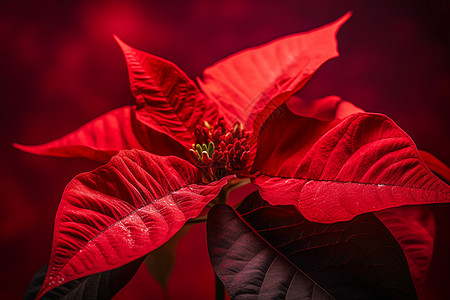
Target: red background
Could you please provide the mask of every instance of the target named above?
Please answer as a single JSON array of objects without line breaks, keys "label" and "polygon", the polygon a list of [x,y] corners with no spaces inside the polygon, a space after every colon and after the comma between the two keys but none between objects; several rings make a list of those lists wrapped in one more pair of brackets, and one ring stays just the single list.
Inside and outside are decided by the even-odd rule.
[{"label": "red background", "polygon": [[[20,299],[30,279],[37,270],[48,261],[51,245],[53,219],[64,187],[76,173],[90,170],[98,165],[83,159],[71,160],[33,156],[12,148],[11,143],[37,144],[59,137],[108,110],[134,103],[129,88],[124,57],[112,37],[113,32],[132,46],[173,61],[192,78],[200,75],[203,68],[234,52],[287,34],[304,31],[333,21],[349,10],[353,10],[353,16],[342,28],[338,36],[341,57],[325,63],[301,92],[302,97],[312,98],[336,94],[371,112],[381,112],[391,117],[415,140],[419,148],[429,151],[450,165],[450,108],[450,6],[448,1],[363,1],[228,1],[96,1],[44,1],[7,1],[0,4],[0,79],[1,123],[0,132],[1,154],[0,183],[0,271],[0,299]],[[174,299],[206,299],[214,297],[214,282],[211,268],[208,263],[203,227],[199,227],[181,241],[175,274],[170,283],[171,295]],[[437,220],[436,252],[433,260],[426,290],[429,300],[449,293],[450,207],[443,205],[433,205]],[[122,294],[120,299],[158,299],[163,295],[153,280],[142,269]]]}]

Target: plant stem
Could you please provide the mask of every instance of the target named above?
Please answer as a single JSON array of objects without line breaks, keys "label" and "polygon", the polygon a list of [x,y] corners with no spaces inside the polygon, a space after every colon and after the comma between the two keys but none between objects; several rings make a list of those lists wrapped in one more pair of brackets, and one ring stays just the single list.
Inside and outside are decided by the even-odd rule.
[{"label": "plant stem", "polygon": [[[224,286],[222,282],[216,274],[215,275],[215,292],[216,296],[215,299],[218,300],[225,300],[225,291]],[[223,189],[219,194],[218,196],[219,204],[225,204],[227,201],[229,192],[225,189]]]},{"label": "plant stem", "polygon": [[218,277],[219,276],[215,275],[215,295],[216,295],[215,299],[218,300],[225,300],[225,291],[224,286],[222,282]]},{"label": "plant stem", "polygon": [[220,204],[224,204],[226,203],[228,199],[227,200],[228,196],[228,191],[226,189],[222,189],[218,195],[217,197],[218,199],[218,203]]},{"label": "plant stem", "polygon": [[169,294],[167,286],[163,288],[163,299],[165,300],[169,300],[170,298],[169,299]]},{"label": "plant stem", "polygon": [[[234,182],[227,184],[227,186],[220,191],[216,198],[218,202],[218,204],[226,204],[228,199],[229,193],[234,189],[250,182],[250,180],[248,179],[239,179]],[[218,300],[225,300],[225,290],[224,286],[222,282],[218,277],[219,276],[215,275],[215,299]]]},{"label": "plant stem", "polygon": [[207,218],[206,216],[201,216],[196,218],[190,219],[186,222],[190,224],[201,223],[206,222]]},{"label": "plant stem", "polygon": [[231,180],[225,187],[224,186],[220,192],[212,202],[210,202],[212,208],[215,204],[226,204],[228,200],[228,197],[231,191],[237,188],[247,184],[250,183],[250,179],[246,178],[242,179],[243,178],[238,178]]}]

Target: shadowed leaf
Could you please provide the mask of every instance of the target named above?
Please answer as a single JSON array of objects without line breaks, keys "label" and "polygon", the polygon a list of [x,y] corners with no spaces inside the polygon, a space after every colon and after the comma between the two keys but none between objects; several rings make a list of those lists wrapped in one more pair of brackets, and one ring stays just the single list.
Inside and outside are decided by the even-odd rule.
[{"label": "shadowed leaf", "polygon": [[208,247],[212,265],[217,275],[224,284],[231,299],[310,299],[314,300],[333,299],[330,295],[307,276],[298,268],[281,255],[257,234],[243,221],[239,217],[233,209],[226,205],[216,205],[209,211],[207,225]]},{"label": "shadowed leaf", "polygon": [[160,247],[154,250],[148,254],[144,262],[147,269],[153,276],[158,282],[161,286],[165,294],[167,295],[168,291],[167,287],[169,279],[173,271],[175,265],[176,255],[176,251],[179,240],[185,235],[187,234],[192,226],[192,224],[186,224],[170,239],[164,244]]},{"label": "shadowed leaf", "polygon": [[426,282],[427,277],[431,261],[433,255],[436,227],[434,215],[431,210],[425,206],[403,206],[375,212],[375,216],[386,226],[401,246],[407,259],[410,273],[419,296]]},{"label": "shadowed leaf", "polygon": [[245,222],[273,247],[337,299],[412,299],[416,298],[414,286],[408,268],[408,264],[401,248],[392,235],[373,214],[360,215],[350,221],[331,224],[321,224],[307,221],[293,206],[271,206],[255,192],[247,197],[238,209],[238,212]]}]

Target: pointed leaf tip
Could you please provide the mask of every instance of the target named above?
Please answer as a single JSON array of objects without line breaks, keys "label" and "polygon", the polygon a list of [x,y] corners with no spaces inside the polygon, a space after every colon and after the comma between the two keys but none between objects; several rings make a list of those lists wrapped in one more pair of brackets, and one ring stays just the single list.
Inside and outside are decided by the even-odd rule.
[{"label": "pointed leaf tip", "polygon": [[309,31],[284,36],[259,46],[247,49],[234,54],[214,64],[203,71],[202,79],[197,81],[204,93],[218,105],[226,122],[232,123],[237,120],[244,124],[246,130],[253,131],[253,138],[257,136],[263,124],[275,109],[281,105],[302,88],[320,66],[329,60],[339,55],[336,34],[339,29],[351,16],[351,11],[333,22]]},{"label": "pointed leaf tip", "polygon": [[37,155],[42,155],[58,157],[82,157],[103,162],[107,162],[110,158],[121,150],[132,149],[144,149],[140,141],[145,139],[149,139],[149,133],[135,132],[136,122],[134,106],[125,106],[108,112],[92,120],[73,131],[57,139],[43,144],[33,145],[25,145],[14,143],[13,146],[20,150]]},{"label": "pointed leaf tip", "polygon": [[334,31],[336,42],[336,47],[337,57],[340,56],[340,53],[337,46],[338,46],[337,41],[337,34],[341,28],[343,24],[345,24],[352,15],[353,13],[350,11],[348,11],[348,12],[330,24],[330,28],[334,28],[335,31]]},{"label": "pointed leaf tip", "polygon": [[26,152],[30,152],[27,150],[30,146],[25,145],[17,143],[12,143],[11,145],[15,148]]},{"label": "pointed leaf tip", "polygon": [[346,22],[347,22],[349,18],[353,15],[353,12],[351,11],[349,11],[341,17],[339,18],[335,21],[330,24],[336,24],[338,29]]},{"label": "pointed leaf tip", "polygon": [[136,99],[136,117],[138,121],[151,128],[170,137],[188,149],[195,140],[193,134],[195,126],[205,121],[209,123],[215,123],[218,118],[217,106],[203,95],[195,84],[178,66],[167,60],[134,48],[121,41],[118,37],[114,36],[122,50],[127,64],[131,90]]},{"label": "pointed leaf tip", "polygon": [[134,49],[126,43],[115,34],[113,34],[113,37],[122,50],[123,51],[125,52],[125,49]]}]

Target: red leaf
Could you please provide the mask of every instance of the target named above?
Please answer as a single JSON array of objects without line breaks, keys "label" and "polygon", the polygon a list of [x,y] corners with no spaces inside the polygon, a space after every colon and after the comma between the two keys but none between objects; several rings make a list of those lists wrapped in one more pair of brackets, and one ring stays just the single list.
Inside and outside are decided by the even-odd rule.
[{"label": "red leaf", "polygon": [[135,134],[139,141],[147,152],[163,156],[171,155],[179,157],[184,159],[189,160],[189,155],[188,150],[184,147],[178,142],[169,136],[165,134],[148,127],[136,119],[136,113],[134,108],[131,121],[132,119],[132,127]]},{"label": "red leaf", "polygon": [[350,12],[336,21],[316,29],[303,33],[295,34],[284,37],[255,48],[239,52],[205,69],[203,75],[203,81],[198,80],[203,91],[212,99],[216,101],[225,119],[232,124],[236,119],[244,124],[247,130],[253,129],[256,135],[264,122],[273,111],[302,87],[313,74],[323,63],[332,58],[338,56],[336,38],[336,33],[343,23],[350,17]]},{"label": "red leaf", "polygon": [[[271,139],[272,145],[283,151],[282,152],[271,156],[270,160],[264,159],[265,155],[272,155],[272,147],[261,147],[258,149],[256,142],[251,144],[250,152],[251,158],[248,163],[248,168],[251,169],[254,163],[253,170],[259,170],[258,164],[268,164],[275,165],[285,163],[286,156],[290,156],[297,151],[298,146],[292,146],[292,143],[300,145],[313,143],[325,133],[329,129],[341,119],[355,113],[364,112],[363,110],[337,96],[330,96],[319,99],[311,100],[306,100],[296,96],[292,96],[287,102],[274,111],[260,131],[260,135],[268,137],[279,136],[280,138],[275,145]],[[318,121],[316,123],[306,118],[313,118]],[[259,151],[259,159],[255,160],[257,151]],[[328,122],[335,120],[337,121],[331,124]],[[296,116],[307,117],[302,119]],[[298,134],[300,129],[301,135]]]},{"label": "red leaf", "polygon": [[413,282],[420,297],[421,292],[426,280],[433,253],[435,236],[435,221],[434,216],[431,210],[424,206],[404,206],[389,209],[377,212],[375,214],[389,230],[401,246],[405,254]]},{"label": "red leaf", "polygon": [[[276,127],[286,124],[267,124],[268,130],[285,130],[279,142],[275,142],[270,134],[263,135],[257,143],[262,155],[255,161],[254,170],[260,171],[262,175],[255,179],[255,183],[260,187],[261,196],[272,205],[295,205],[308,220],[327,223],[348,220],[359,214],[405,205],[450,202],[450,187],[440,180],[428,169],[410,137],[405,133],[391,120],[384,115],[360,113],[350,116],[318,138],[327,128],[327,123],[312,119],[297,117],[297,122],[288,124],[289,127]],[[289,149],[284,148],[289,144]]]},{"label": "red leaf", "polygon": [[426,151],[420,150],[419,151],[423,159],[427,165],[431,170],[432,171],[443,180],[448,183],[450,183],[450,168],[434,156]]},{"label": "red leaf", "polygon": [[[428,207],[422,206],[403,206],[389,209],[374,213],[384,224],[390,231],[400,244],[406,256],[413,281],[420,296],[426,280],[433,253],[436,230],[435,218],[433,213]],[[418,150],[429,168],[436,174],[448,182],[450,181],[450,172],[448,167],[428,152]]]},{"label": "red leaf", "polygon": [[[434,216],[430,210],[424,206],[404,206],[376,212],[375,215],[379,218],[395,237],[405,253],[416,289],[420,292],[421,288],[425,282],[433,253],[435,233],[435,227]],[[294,113],[301,116],[315,118],[324,121],[329,121],[344,118],[354,113],[363,112],[363,111],[349,102],[343,100],[339,97],[335,96],[329,96],[318,100],[308,101],[295,96],[286,102],[286,106]],[[427,152],[419,151],[427,166],[436,174],[444,178],[450,178],[450,171],[445,165],[432,155]]]},{"label": "red leaf", "polygon": [[257,142],[257,151],[255,159],[253,163],[253,172],[260,172],[274,175],[277,169],[295,168],[301,161],[308,150],[326,133],[341,121],[338,120],[330,123],[313,118],[307,118],[296,115],[289,110],[285,104],[277,109],[269,120],[265,124]]},{"label": "red leaf", "polygon": [[138,141],[132,129],[132,121],[134,113],[131,105],[113,110],[89,122],[78,129],[56,140],[41,145],[29,146],[14,144],[15,147],[24,151],[35,154],[62,157],[83,157],[103,162],[107,162],[110,158],[121,150],[132,149],[143,149],[142,145]]},{"label": "red leaf", "polygon": [[311,118],[315,118],[322,121],[332,121],[336,119],[343,119],[354,113],[359,113],[364,111],[356,106],[349,102],[344,100],[337,96],[328,96],[323,98],[312,100],[306,100],[302,98],[293,96],[287,102],[286,100],[286,105],[290,111],[297,115],[306,117]]},{"label": "red leaf", "polygon": [[91,172],[81,174],[74,178],[65,189],[56,217],[51,259],[47,276],[39,296],[55,287],[72,280],[95,273],[113,269],[145,255],[163,244],[179,230],[188,219],[196,217],[202,210],[220,191],[230,177],[226,177],[218,181],[203,185],[201,172],[193,165],[177,157],[161,157],[137,150],[122,151],[107,164]]},{"label": "red leaf", "polygon": [[133,94],[136,98],[137,104],[137,119],[146,125],[155,130],[168,135],[179,142],[187,148],[190,148],[194,140],[193,134],[195,126],[206,121],[212,124],[216,122],[218,117],[218,113],[216,105],[204,96],[193,82],[175,65],[170,62],[163,59],[130,47],[115,36],[116,40],[122,49],[128,66],[131,89]]}]

